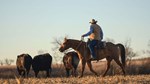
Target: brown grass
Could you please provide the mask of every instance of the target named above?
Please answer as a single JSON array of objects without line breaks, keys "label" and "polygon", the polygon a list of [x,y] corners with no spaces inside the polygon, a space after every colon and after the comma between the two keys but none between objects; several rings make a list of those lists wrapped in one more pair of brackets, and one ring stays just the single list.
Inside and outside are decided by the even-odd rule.
[{"label": "brown grass", "polygon": [[[106,84],[143,84],[150,84],[150,58],[146,58],[148,59],[134,60],[133,60],[129,63],[128,61],[126,68],[127,76],[122,76],[122,71],[121,71],[119,66],[116,63],[112,62],[111,68],[108,72],[106,77],[101,77],[102,73],[104,73],[106,66],[106,62],[104,61],[99,61],[98,63],[94,62],[93,63],[92,62],[94,70],[101,76],[96,77],[93,73],[90,72],[87,66],[86,67],[84,74],[84,77],[80,78],[76,77],[72,77],[66,78],[65,74],[65,70],[62,64],[53,64],[52,67],[53,68],[52,73],[50,78],[46,78],[45,72],[40,72],[37,79],[36,77],[35,79],[33,71],[31,70],[28,78],[21,78],[16,70],[16,66],[0,66],[0,84],[57,84],[55,83],[62,84],[84,84],[101,84],[99,83]],[[81,66],[79,65],[78,69],[78,73],[82,72],[81,71]]]},{"label": "brown grass", "polygon": [[133,75],[135,76],[131,75],[125,76],[125,77],[120,75],[117,75],[113,76],[100,77],[90,76],[84,76],[83,78],[73,77],[68,78],[64,77],[48,78],[25,78],[9,79],[0,79],[0,84],[5,84],[3,83],[8,84],[57,84],[55,83],[63,84],[61,83],[65,84],[63,83],[67,84],[65,83],[70,84],[101,84],[99,83],[104,84],[119,84],[117,83],[122,84],[149,84],[150,82],[150,75]]}]

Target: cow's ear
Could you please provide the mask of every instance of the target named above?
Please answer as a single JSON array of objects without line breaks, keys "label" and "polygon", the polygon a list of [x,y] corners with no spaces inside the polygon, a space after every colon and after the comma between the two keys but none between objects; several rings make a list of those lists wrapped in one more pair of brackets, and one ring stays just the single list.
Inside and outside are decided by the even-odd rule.
[{"label": "cow's ear", "polygon": [[17,58],[21,57],[19,56],[18,54]]}]

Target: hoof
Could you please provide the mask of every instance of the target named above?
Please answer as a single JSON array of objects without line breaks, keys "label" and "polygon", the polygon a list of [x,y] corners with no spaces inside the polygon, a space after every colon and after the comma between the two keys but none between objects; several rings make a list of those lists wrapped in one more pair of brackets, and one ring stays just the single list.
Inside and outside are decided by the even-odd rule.
[{"label": "hoof", "polygon": [[97,77],[100,75],[96,74]]},{"label": "hoof", "polygon": [[82,78],[84,76],[78,76],[78,78]]},{"label": "hoof", "polygon": [[102,75],[102,77],[105,77],[105,75]]}]

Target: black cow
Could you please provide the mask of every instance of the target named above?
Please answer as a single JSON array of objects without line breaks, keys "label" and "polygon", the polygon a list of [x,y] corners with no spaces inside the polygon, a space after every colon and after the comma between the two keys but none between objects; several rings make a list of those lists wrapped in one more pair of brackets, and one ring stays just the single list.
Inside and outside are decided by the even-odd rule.
[{"label": "black cow", "polygon": [[64,55],[63,60],[64,65],[66,70],[66,76],[69,77],[70,75],[70,71],[71,69],[71,74],[72,76],[76,76],[76,70],[78,66],[79,62],[80,61],[77,53],[75,52],[68,52],[68,53]]},{"label": "black cow", "polygon": [[48,74],[51,73],[52,68],[51,70],[52,58],[52,56],[48,53],[44,54],[38,55],[33,58],[32,67],[35,73],[35,76],[36,78],[40,70],[41,71],[46,71],[47,73],[47,77],[51,76]]},{"label": "black cow", "polygon": [[22,54],[17,56],[16,64],[19,75],[25,77],[26,74],[28,78],[28,76],[32,62],[32,57],[28,54]]}]

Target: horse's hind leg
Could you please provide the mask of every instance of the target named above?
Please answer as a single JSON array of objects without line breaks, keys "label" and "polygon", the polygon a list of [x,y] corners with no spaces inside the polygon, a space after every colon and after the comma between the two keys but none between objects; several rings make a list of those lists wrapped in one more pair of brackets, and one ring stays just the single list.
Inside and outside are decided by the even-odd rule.
[{"label": "horse's hind leg", "polygon": [[120,59],[114,59],[116,63],[120,66],[125,76],[125,71],[123,66],[119,60]]},{"label": "horse's hind leg", "polygon": [[97,76],[99,75],[93,70],[92,66],[91,61],[88,61],[87,64],[91,72],[92,72]]},{"label": "horse's hind leg", "polygon": [[108,71],[110,67],[110,62],[111,64],[112,59],[108,58],[110,59],[106,58],[107,60],[107,68],[104,74],[103,73],[103,78],[105,76]]}]

